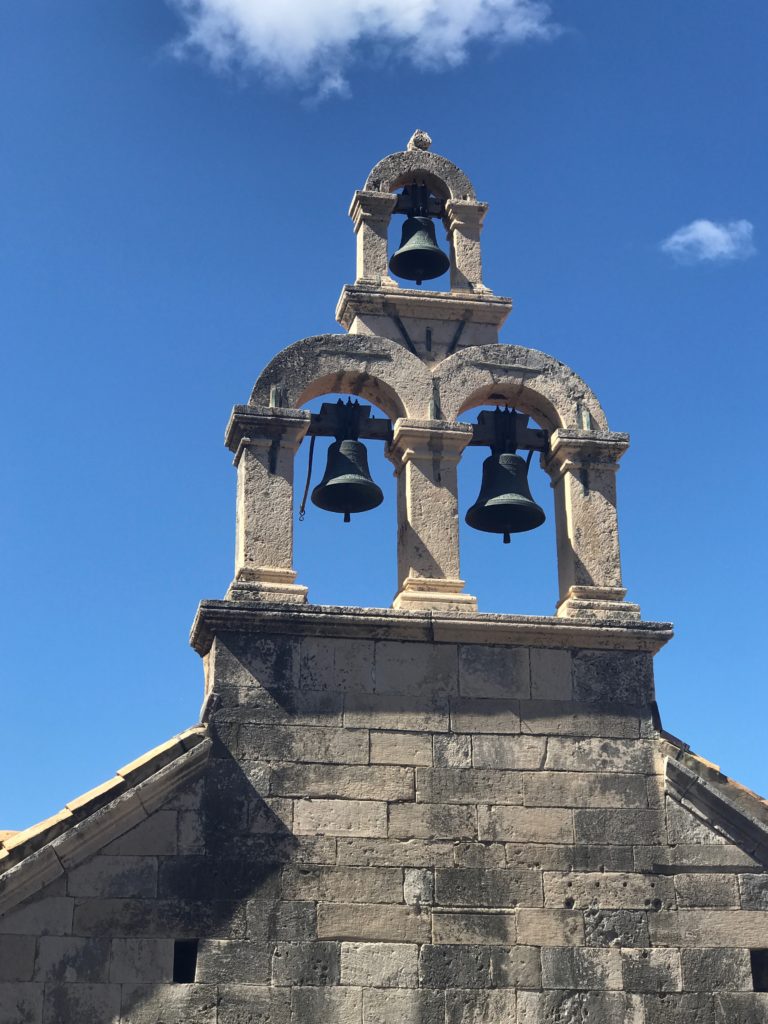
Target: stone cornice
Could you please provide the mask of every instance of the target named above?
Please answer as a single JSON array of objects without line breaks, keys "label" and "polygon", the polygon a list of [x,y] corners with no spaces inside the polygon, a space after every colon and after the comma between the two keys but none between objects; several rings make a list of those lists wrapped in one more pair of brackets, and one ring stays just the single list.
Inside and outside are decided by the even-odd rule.
[{"label": "stone cornice", "polygon": [[452,292],[441,292],[418,289],[384,288],[357,284],[344,286],[336,308],[336,320],[348,331],[356,317],[362,314],[385,316],[391,316],[393,312],[400,317],[456,321],[464,320],[500,327],[506,320],[512,308],[512,299],[498,296],[488,291],[474,293],[470,291]]},{"label": "stone cornice", "polygon": [[233,408],[225,433],[225,444],[230,451],[237,453],[242,443],[250,437],[274,439],[284,437],[292,444],[298,445],[309,427],[311,414],[308,410],[248,405],[237,405]]},{"label": "stone cornice", "polygon": [[190,643],[200,655],[207,654],[217,633],[246,632],[267,634],[315,635],[373,639],[414,640],[428,642],[463,643],[562,648],[645,651],[655,653],[671,639],[674,631],[670,623],[610,620],[591,623],[564,618],[434,611],[408,611],[313,605],[297,607],[213,600],[201,602],[191,631]]}]

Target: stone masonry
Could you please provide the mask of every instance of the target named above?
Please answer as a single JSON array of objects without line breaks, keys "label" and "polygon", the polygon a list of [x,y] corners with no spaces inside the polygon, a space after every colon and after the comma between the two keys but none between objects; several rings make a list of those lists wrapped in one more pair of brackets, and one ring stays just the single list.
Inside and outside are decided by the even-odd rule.
[{"label": "stone masonry", "polygon": [[[672,636],[670,624],[642,621],[638,606],[627,603],[620,570],[615,475],[629,437],[610,431],[599,402],[578,375],[542,352],[499,344],[494,334],[512,305],[482,285],[479,235],[485,209],[462,171],[430,151],[427,133],[416,133],[408,149],[378,163],[351,207],[358,244],[358,278],[343,294],[339,313],[350,334],[313,336],[283,350],[259,377],[249,404],[236,407],[226,434],[239,473],[235,577],[225,599],[201,603],[190,638],[206,669],[202,722],[133,762],[51,818],[20,833],[0,833],[0,1024],[768,1024],[768,805],[663,730],[654,697],[653,656]],[[309,427],[308,398],[335,392],[361,394],[392,419],[390,454],[398,477],[398,589],[392,609],[312,606],[292,564],[293,456]],[[456,465],[472,432],[459,413],[500,400],[534,415],[550,436],[542,466],[552,480],[558,538],[559,594],[555,615],[542,617],[479,614],[459,575]],[[419,174],[442,199],[451,245],[451,291],[444,293],[400,289],[386,274],[387,225],[397,187]],[[411,342],[411,352],[393,325],[392,302]]]}]

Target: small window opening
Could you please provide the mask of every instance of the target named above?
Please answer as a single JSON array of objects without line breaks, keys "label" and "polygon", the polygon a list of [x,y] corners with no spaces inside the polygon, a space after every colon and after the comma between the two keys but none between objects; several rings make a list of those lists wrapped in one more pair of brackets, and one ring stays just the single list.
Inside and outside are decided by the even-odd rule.
[{"label": "small window opening", "polygon": [[768,949],[750,949],[751,968],[754,991],[761,992],[768,992]]},{"label": "small window opening", "polygon": [[174,944],[173,983],[191,983],[195,981],[198,946],[198,939],[176,940]]}]

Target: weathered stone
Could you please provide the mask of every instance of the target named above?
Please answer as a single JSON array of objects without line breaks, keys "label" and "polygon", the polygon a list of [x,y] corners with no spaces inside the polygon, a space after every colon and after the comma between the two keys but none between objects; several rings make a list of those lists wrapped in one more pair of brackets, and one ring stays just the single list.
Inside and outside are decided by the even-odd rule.
[{"label": "weathered stone", "polygon": [[538,769],[543,768],[547,741],[544,737],[523,735],[491,735],[479,734],[472,737],[472,763],[477,768],[514,769]]},{"label": "weathered stone", "polygon": [[351,728],[361,728],[379,730],[422,732],[447,732],[449,724],[448,704],[446,698],[439,696],[432,698],[417,697],[410,693],[405,701],[401,695],[376,694],[348,694],[345,699],[344,708],[344,726]]},{"label": "weathered stone", "polygon": [[623,988],[628,992],[675,992],[682,990],[682,981],[679,950],[662,948],[662,949],[635,948],[622,950]]},{"label": "weathered stone", "polygon": [[574,695],[576,699],[591,702],[614,702],[630,705],[648,704],[654,699],[652,661],[651,655],[644,653],[580,650],[575,653],[573,659],[573,679]]},{"label": "weathered stone", "polygon": [[461,734],[435,734],[433,748],[433,762],[436,768],[470,768],[472,763],[472,741],[470,736]]},{"label": "weathered stone", "polygon": [[514,913],[474,913],[460,912],[448,913],[435,911],[432,916],[432,941],[437,944],[450,944],[454,943],[482,945],[513,945],[516,941],[516,922]]},{"label": "weathered stone", "polygon": [[172,810],[159,810],[104,847],[101,852],[106,855],[156,856],[164,855],[174,855],[177,851],[177,812]]},{"label": "weathered stone", "polygon": [[289,985],[307,986],[326,985],[335,985],[339,983],[340,961],[340,943],[324,941],[314,942],[279,942],[275,944],[272,960],[272,984],[276,986]]},{"label": "weathered stone", "polygon": [[454,865],[454,847],[451,842],[419,839],[400,839],[378,840],[351,838],[338,838],[338,864],[343,865],[410,867],[431,866],[435,865],[450,866]]},{"label": "weathered stone", "polygon": [[573,695],[572,674],[572,656],[570,651],[544,648],[532,648],[530,652],[531,682],[531,698],[542,700],[571,700]]},{"label": "weathered stone", "polygon": [[746,910],[753,910],[768,911],[768,874],[740,874],[738,878],[741,906]]},{"label": "weathered stone", "polygon": [[531,687],[529,650],[522,647],[509,647],[477,644],[461,646],[459,654],[459,689],[462,696],[472,698],[529,698]]},{"label": "weathered stone", "polygon": [[633,851],[631,847],[609,846],[582,844],[578,846],[519,842],[505,844],[506,861],[509,866],[533,867],[543,870],[574,871],[631,871],[633,867]]},{"label": "weathered stone", "polygon": [[272,945],[244,940],[227,940],[207,939],[200,942],[199,947],[195,980],[201,982],[219,983],[234,979],[247,984],[268,984],[271,978],[271,967]]},{"label": "weathered stone", "polygon": [[360,990],[346,987],[323,987],[294,987],[291,991],[291,1019],[294,1024],[317,1024],[324,1021],[332,1021],[336,1024],[359,1024],[362,1020],[362,994]]},{"label": "weathered stone", "polygon": [[427,839],[468,838],[477,836],[476,813],[474,807],[460,804],[403,803],[389,805],[389,836],[396,838],[420,838]]},{"label": "weathered stone", "polygon": [[43,1008],[43,997],[44,987],[42,983],[37,984],[25,983],[0,983],[0,1020],[9,1024],[41,1024]]},{"label": "weathered stone", "polygon": [[714,1024],[715,1020],[714,998],[710,995],[690,994],[685,993],[679,994],[671,994],[645,995],[641,996],[645,1024]]},{"label": "weathered stone", "polygon": [[752,978],[749,951],[745,949],[713,948],[685,949],[680,950],[683,989],[687,991],[703,992],[752,991]]},{"label": "weathered stone", "polygon": [[335,799],[295,800],[294,817],[294,830],[296,834],[369,837],[385,837],[387,833],[387,805],[383,802]]},{"label": "weathered stone", "polygon": [[270,761],[291,761],[311,763],[368,764],[368,730],[334,728],[245,724],[240,726],[239,753],[243,758]]},{"label": "weathered stone", "polygon": [[549,907],[566,907],[570,909],[584,909],[592,907],[651,910],[669,909],[675,907],[675,897],[673,879],[663,876],[601,872],[559,874],[552,872],[544,872],[544,904]]},{"label": "weathered stone", "polygon": [[414,988],[418,986],[418,946],[414,944],[373,942],[361,943],[344,942],[341,946],[341,981],[343,985],[370,987],[401,988]]},{"label": "weathered stone", "polygon": [[678,907],[739,907],[739,888],[735,874],[686,873],[675,876],[675,886]]},{"label": "weathered stone", "polygon": [[521,732],[520,723],[519,701],[512,699],[467,699],[451,700],[451,727],[453,731],[460,733],[518,734]]},{"label": "weathered stone", "polygon": [[378,641],[376,645],[374,690],[379,693],[404,695],[453,694],[458,693],[458,653],[456,645],[413,643],[398,641]]},{"label": "weathered stone", "polygon": [[549,770],[560,771],[615,772],[630,773],[652,773],[656,763],[655,744],[645,739],[589,738],[583,739],[553,736],[547,741],[546,761],[544,767]]},{"label": "weathered stone", "polygon": [[121,856],[99,855],[70,871],[68,875],[68,895],[78,897],[154,897],[157,893],[157,859],[153,857]]},{"label": "weathered stone", "polygon": [[715,1000],[716,1016],[717,1024],[764,1024],[768,1019],[768,993],[756,992],[755,993],[723,994],[715,994]]},{"label": "weathered stone", "polygon": [[666,802],[667,834],[669,842],[673,844],[679,843],[709,845],[723,845],[727,842],[724,836],[713,830],[711,826],[673,799],[668,798]]},{"label": "weathered stone", "polygon": [[428,869],[418,868],[405,868],[403,892],[405,904],[412,906],[430,906],[434,901],[434,872]]},{"label": "weathered stone", "polygon": [[542,807],[647,807],[648,801],[645,776],[639,775],[585,773],[573,771],[541,771],[523,773],[524,801],[527,806]]},{"label": "weathered stone", "polygon": [[205,835],[202,816],[194,811],[179,811],[177,826],[177,852],[181,855],[203,855],[205,851]]},{"label": "weathered stone", "polygon": [[284,899],[319,900],[331,902],[376,903],[402,903],[403,868],[373,867],[348,867],[341,871],[327,867],[301,866],[287,865],[284,870],[282,884]]},{"label": "weathered stone", "polygon": [[664,912],[649,915],[649,926],[652,945],[660,946],[764,948],[768,934],[768,912],[714,910],[682,910],[675,912]]},{"label": "weathered stone", "polygon": [[[509,1024],[516,1020],[516,992],[512,989],[463,990],[447,989],[445,995],[445,1024]],[[391,1024],[382,1020],[381,1024]]]},{"label": "weathered stone", "polygon": [[643,911],[620,909],[606,909],[590,907],[584,911],[585,933],[585,945],[597,947],[647,947],[649,943],[649,935],[647,919],[647,913]]},{"label": "weathered stone", "polygon": [[[80,1024],[100,1024],[118,1019],[121,1011],[121,989],[119,985],[97,984],[63,984],[46,984],[43,1008],[43,1024],[60,1024],[71,1021]],[[133,1019],[124,1015],[122,1019],[134,1024]]]},{"label": "weathered stone", "polygon": [[364,801],[371,800],[408,800],[414,798],[414,779],[413,770],[409,768],[375,766],[303,765],[284,765],[274,771],[270,791],[275,795],[303,798],[320,797],[341,798]]},{"label": "weathered stone", "polygon": [[634,847],[634,865],[636,870],[644,872],[662,869],[669,866],[689,868],[727,870],[753,866],[757,863],[745,852],[735,846],[715,845],[679,844],[671,847],[663,846],[646,846],[642,845]]},{"label": "weathered stone", "polygon": [[429,941],[431,934],[430,914],[408,906],[392,905],[374,905],[333,903],[329,904],[321,903],[318,907],[317,933],[319,939],[329,939],[381,943],[404,942],[416,943]]},{"label": "weathered stone", "polygon": [[493,794],[494,802],[498,804],[522,804],[523,800],[521,779],[519,773],[484,769],[420,768],[416,770],[416,797],[419,802],[434,803],[476,803],[486,801],[489,794]]},{"label": "weathered stone", "polygon": [[533,947],[519,946],[508,947],[487,945],[451,944],[447,945],[425,945],[420,948],[419,974],[422,987],[440,989],[456,988],[475,989],[516,987],[521,988],[535,988],[541,985],[541,972],[538,950]]},{"label": "weathered stone", "polygon": [[545,947],[541,949],[542,983],[543,988],[592,990],[622,990],[622,980],[621,954],[619,950],[609,948]]},{"label": "weathered stone", "polygon": [[47,983],[56,982],[85,982],[102,983],[107,982],[110,962],[110,941],[105,938],[52,937],[40,938],[35,968],[34,980]]},{"label": "weathered stone", "polygon": [[247,935],[250,941],[267,942],[271,940],[298,941],[309,940],[316,937],[316,904],[308,901],[283,901],[278,902],[249,901],[247,905]]},{"label": "weathered stone", "polygon": [[0,936],[0,983],[11,982],[28,982],[32,980],[35,961],[35,955],[36,941],[34,936],[14,935],[10,936]]},{"label": "weathered stone", "polygon": [[508,806],[479,806],[478,811],[478,831],[480,840],[493,840],[541,843],[572,843],[574,838],[573,813],[570,809],[545,809]]},{"label": "weathered stone", "polygon": [[[590,738],[637,738],[640,734],[640,721],[636,714],[628,713],[618,705],[608,704],[601,706],[578,702],[532,700],[521,702],[519,710],[523,733],[551,736],[568,736]],[[495,730],[483,729],[488,732]]]},{"label": "weathered stone", "polygon": [[465,842],[456,844],[454,848],[454,862],[456,867],[503,867],[506,863],[505,845],[501,843],[483,842]]},{"label": "weathered stone", "polygon": [[447,869],[437,868],[435,873],[436,879],[436,903],[442,906],[509,907],[521,906],[526,907],[542,906],[541,876],[539,872],[492,869]]},{"label": "weathered stone", "polygon": [[584,946],[584,919],[582,914],[567,910],[531,909],[520,908],[517,912],[517,928],[518,940],[521,944],[536,946]]},{"label": "weathered stone", "polygon": [[[217,1024],[289,1024],[291,1017],[291,990],[287,988],[277,988],[236,983],[218,985]],[[302,990],[294,989],[296,993]],[[316,989],[312,991],[325,991]]]},{"label": "weathered stone", "polygon": [[[242,856],[231,856],[229,849],[223,855],[208,857],[183,856],[165,859],[161,862],[158,881],[158,895],[162,898],[194,900],[237,900],[245,898],[268,899],[278,895],[279,885],[278,857],[273,861],[266,857],[259,860]],[[269,849],[262,844],[259,849]]]},{"label": "weathered stone", "polygon": [[664,813],[656,809],[639,809],[578,809],[574,811],[575,838],[577,842],[590,843],[597,835],[603,843],[652,845],[658,843],[664,828]]},{"label": "weathered stone", "polygon": [[203,901],[174,899],[158,900],[107,899],[78,901],[72,930],[80,936],[133,936],[172,935],[178,938],[217,937],[244,937],[246,930],[245,908],[240,902],[219,900]]},{"label": "weathered stone", "polygon": [[[190,984],[148,985],[122,985],[121,1024],[172,1024],[217,1024],[217,1006],[218,1000],[216,987],[212,985]],[[92,1024],[104,1024],[113,1019],[105,1015],[94,1020]],[[58,1020],[85,1020],[80,1017],[63,1017]]]},{"label": "weathered stone", "polygon": [[109,964],[109,981],[115,983],[134,983],[171,982],[173,977],[174,943],[172,939],[160,938],[116,938],[112,940]]},{"label": "weathered stone", "polygon": [[553,990],[542,992],[518,992],[518,1024],[581,1024],[595,1020],[601,1024],[640,1024],[644,1021],[640,1014],[639,997],[615,991],[564,991]]},{"label": "weathered stone", "polygon": [[[425,734],[398,732],[387,732],[371,731],[370,736],[370,758],[371,764],[383,764],[409,766],[432,766],[432,736]],[[354,730],[345,730],[350,733]]]},{"label": "weathered stone", "polygon": [[443,1024],[444,1016],[443,993],[412,989],[390,989],[368,989],[364,991],[363,1024],[392,1024],[396,1021],[400,1024]]}]

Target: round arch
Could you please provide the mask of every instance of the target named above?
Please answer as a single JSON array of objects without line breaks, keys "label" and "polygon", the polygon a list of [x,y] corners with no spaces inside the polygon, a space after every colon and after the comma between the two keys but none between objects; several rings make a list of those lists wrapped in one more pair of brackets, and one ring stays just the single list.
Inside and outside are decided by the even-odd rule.
[{"label": "round arch", "polygon": [[476,194],[470,181],[463,171],[446,158],[432,152],[416,149],[391,154],[379,161],[370,172],[364,186],[365,190],[384,192],[393,192],[400,186],[409,184],[416,177],[423,178],[435,195],[443,199],[467,200],[476,201]]}]

